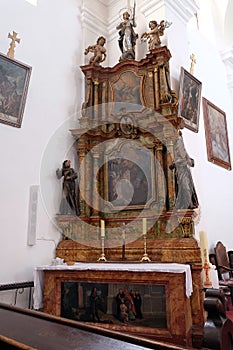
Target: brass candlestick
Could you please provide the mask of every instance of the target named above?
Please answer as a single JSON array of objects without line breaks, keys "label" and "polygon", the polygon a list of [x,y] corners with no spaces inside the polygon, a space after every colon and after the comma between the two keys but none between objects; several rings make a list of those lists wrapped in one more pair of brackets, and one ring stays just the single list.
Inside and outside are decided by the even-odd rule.
[{"label": "brass candlestick", "polygon": [[144,240],[144,254],[141,260],[141,262],[150,262],[151,260],[148,255],[147,252],[147,245],[146,238],[146,234],[143,234]]},{"label": "brass candlestick", "polygon": [[122,239],[122,255],[121,259],[122,261],[127,260],[125,257],[125,241],[126,237],[125,228],[126,224],[125,226],[125,221],[123,224]]},{"label": "brass candlestick", "polygon": [[97,261],[102,262],[108,261],[107,260],[104,253],[104,241],[105,237],[103,236],[101,236],[101,251],[102,249],[101,255],[98,259]]}]

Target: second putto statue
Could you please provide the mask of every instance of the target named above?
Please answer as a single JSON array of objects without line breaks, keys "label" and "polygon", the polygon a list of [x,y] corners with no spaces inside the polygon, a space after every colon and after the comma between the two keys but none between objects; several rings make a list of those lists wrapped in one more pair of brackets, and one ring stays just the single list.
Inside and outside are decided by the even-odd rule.
[{"label": "second putto statue", "polygon": [[159,24],[154,20],[150,21],[149,24],[150,31],[146,32],[141,35],[141,41],[146,41],[148,38],[148,47],[149,51],[151,51],[161,46],[161,41],[160,36],[163,36],[166,28],[169,28],[172,23],[167,21],[162,20]]}]

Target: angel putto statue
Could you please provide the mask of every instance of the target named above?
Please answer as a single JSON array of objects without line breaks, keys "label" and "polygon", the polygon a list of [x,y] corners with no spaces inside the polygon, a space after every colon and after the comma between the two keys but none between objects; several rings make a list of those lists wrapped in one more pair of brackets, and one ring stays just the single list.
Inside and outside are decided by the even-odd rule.
[{"label": "angel putto statue", "polygon": [[90,52],[92,52],[94,55],[90,58],[89,63],[90,64],[94,64],[98,65],[106,59],[106,50],[104,46],[106,39],[102,36],[100,36],[97,40],[96,44],[91,46],[89,46],[85,49],[84,54],[86,55]]},{"label": "angel putto statue", "polygon": [[159,24],[154,20],[150,21],[149,24],[150,31],[146,32],[141,35],[141,41],[145,41],[148,40],[148,45],[149,51],[150,51],[161,46],[161,41],[160,36],[163,36],[166,28],[169,28],[172,23],[167,21],[162,20]]}]

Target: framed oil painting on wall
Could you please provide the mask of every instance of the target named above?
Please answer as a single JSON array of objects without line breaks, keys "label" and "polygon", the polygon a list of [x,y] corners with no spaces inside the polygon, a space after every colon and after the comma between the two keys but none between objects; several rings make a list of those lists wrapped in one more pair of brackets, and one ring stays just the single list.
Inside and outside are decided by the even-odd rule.
[{"label": "framed oil painting on wall", "polygon": [[180,79],[179,95],[178,108],[178,115],[183,118],[185,127],[195,132],[198,132],[199,126],[200,104],[201,99],[201,95],[202,83],[186,70],[181,66]]},{"label": "framed oil painting on wall", "polygon": [[205,129],[207,152],[207,156],[209,161],[220,166],[229,170],[231,170],[231,164],[229,147],[227,125],[226,120],[226,116],[225,112],[203,97],[202,99],[203,107],[203,112]]},{"label": "framed oil painting on wall", "polygon": [[31,72],[31,67],[13,59],[8,57],[5,55],[0,53],[0,122],[11,126],[20,128],[22,123],[23,114],[25,105],[28,88]]}]

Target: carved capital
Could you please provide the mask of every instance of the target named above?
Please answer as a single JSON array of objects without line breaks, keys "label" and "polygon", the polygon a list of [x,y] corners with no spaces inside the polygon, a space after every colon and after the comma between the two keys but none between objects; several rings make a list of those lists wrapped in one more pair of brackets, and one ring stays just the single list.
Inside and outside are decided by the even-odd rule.
[{"label": "carved capital", "polygon": [[98,159],[101,155],[101,154],[103,151],[103,147],[102,143],[94,142],[93,145],[93,149],[92,147],[91,152],[92,154],[94,159]]},{"label": "carved capital", "polygon": [[178,217],[178,221],[182,230],[183,236],[184,238],[188,238],[193,236],[193,222],[192,217],[188,216],[185,216],[181,218]]}]

